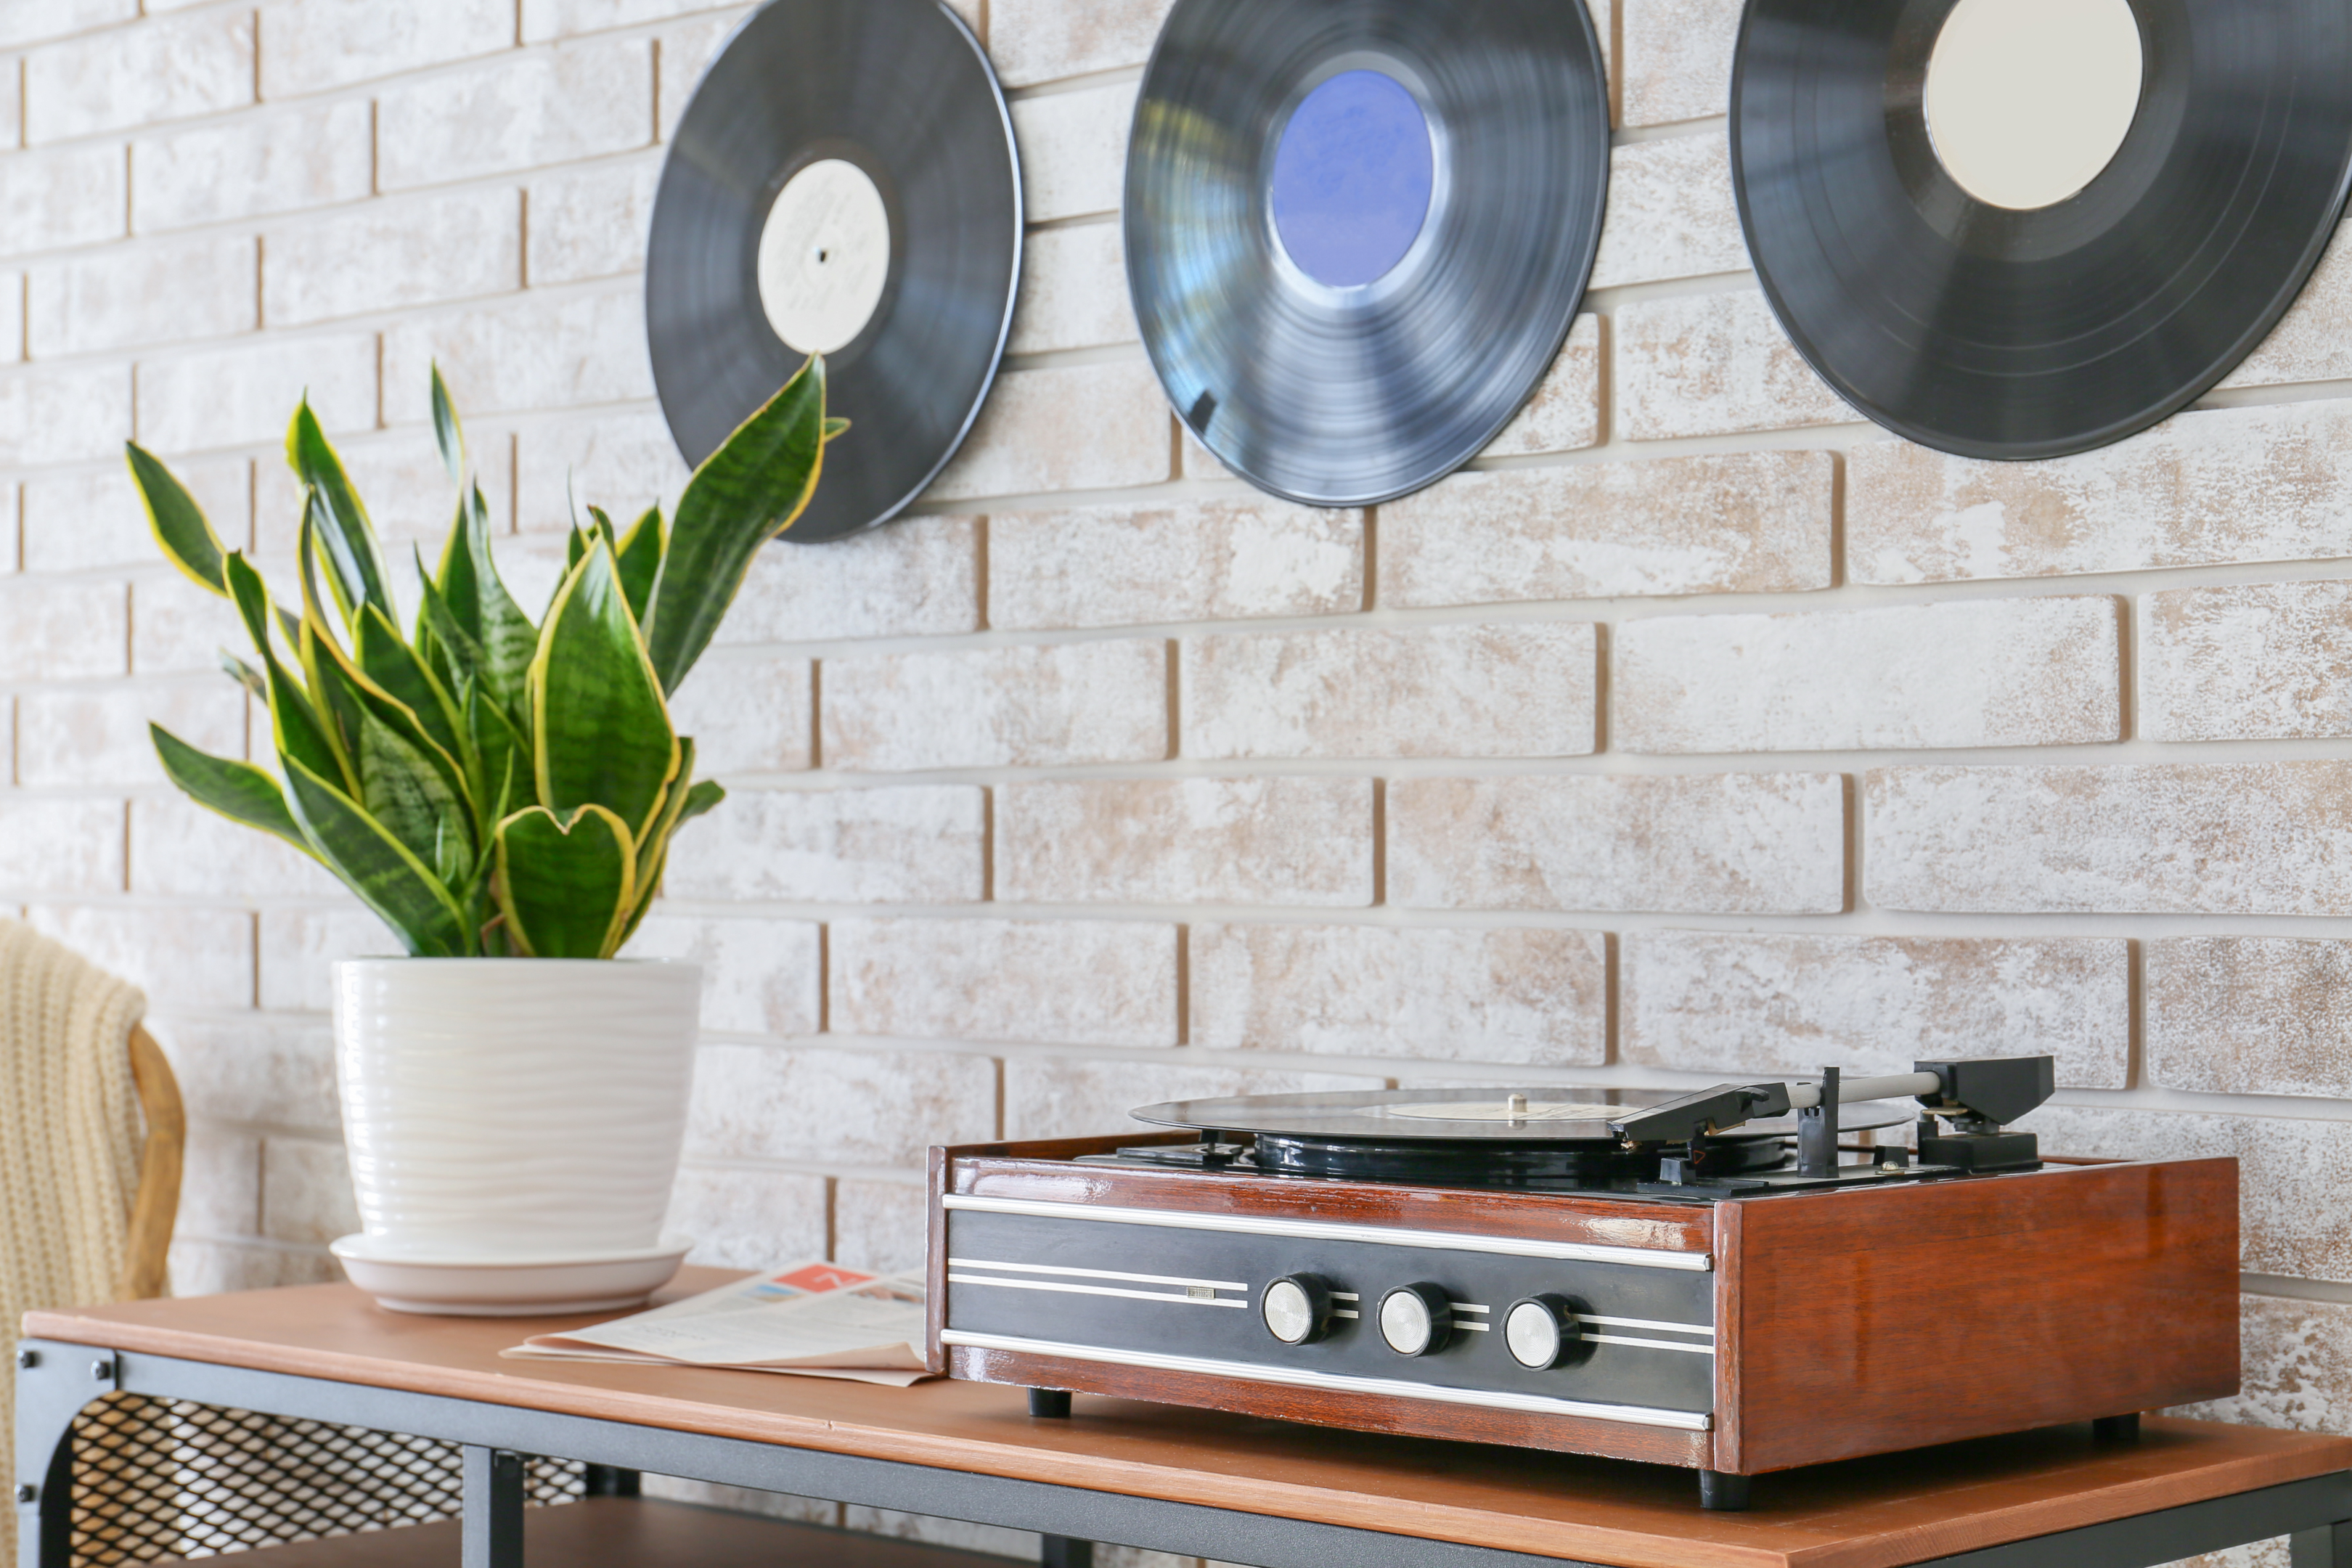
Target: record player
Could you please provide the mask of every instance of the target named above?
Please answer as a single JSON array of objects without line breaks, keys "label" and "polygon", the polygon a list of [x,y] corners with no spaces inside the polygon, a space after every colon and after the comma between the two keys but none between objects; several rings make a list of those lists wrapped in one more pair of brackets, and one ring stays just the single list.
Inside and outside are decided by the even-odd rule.
[{"label": "record player", "polygon": [[[1067,1415],[1070,1391],[1191,1405],[1325,1426],[1507,1444],[1695,1468],[1706,1507],[1743,1508],[1754,1474],[2066,1422],[2095,1420],[2113,1438],[2136,1432],[2138,1411],[2233,1394],[2239,1385],[2236,1161],[2085,1162],[2042,1157],[2033,1134],[2006,1129],[2052,1093],[2051,1058],[1921,1062],[1911,1075],[1731,1083],[1696,1093],[1549,1088],[1421,1089],[1186,1101],[1135,1111],[1169,1132],[932,1150],[929,1364],[953,1377],[1027,1386],[1034,1414]],[[1917,1118],[1912,1146],[1875,1142],[1878,1131]]]}]

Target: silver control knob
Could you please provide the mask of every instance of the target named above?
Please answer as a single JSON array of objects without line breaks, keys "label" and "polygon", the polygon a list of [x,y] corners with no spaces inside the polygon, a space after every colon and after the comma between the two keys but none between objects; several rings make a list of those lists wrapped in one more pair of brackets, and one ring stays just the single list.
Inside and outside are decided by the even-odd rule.
[{"label": "silver control knob", "polygon": [[1562,1296],[1545,1294],[1520,1300],[1508,1308],[1503,1321],[1503,1339],[1510,1355],[1523,1366],[1538,1371],[1559,1366],[1579,1347],[1581,1332],[1577,1303]]},{"label": "silver control knob", "polygon": [[1297,1274],[1276,1279],[1261,1292],[1261,1317],[1270,1334],[1285,1344],[1297,1345],[1313,1342],[1326,1336],[1331,1327],[1333,1308],[1329,1282],[1316,1274]]},{"label": "silver control knob", "polygon": [[1427,1282],[1419,1282],[1391,1290],[1381,1299],[1377,1318],[1382,1338],[1392,1351],[1403,1356],[1420,1356],[1442,1351],[1451,1340],[1454,1326],[1451,1299],[1441,1286]]}]

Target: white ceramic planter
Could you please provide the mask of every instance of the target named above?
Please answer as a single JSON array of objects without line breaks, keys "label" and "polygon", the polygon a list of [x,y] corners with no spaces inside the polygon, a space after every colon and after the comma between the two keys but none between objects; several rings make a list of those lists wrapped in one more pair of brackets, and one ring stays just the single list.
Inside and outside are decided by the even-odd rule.
[{"label": "white ceramic planter", "polygon": [[373,1289],[356,1264],[535,1269],[562,1297],[563,1265],[609,1265],[627,1258],[647,1270],[671,1247],[660,1233],[683,1142],[696,1043],[701,973],[697,965],[662,962],[402,958],[346,961],[335,966],[338,1075],[352,1177],[364,1233],[336,1247],[356,1280]]}]

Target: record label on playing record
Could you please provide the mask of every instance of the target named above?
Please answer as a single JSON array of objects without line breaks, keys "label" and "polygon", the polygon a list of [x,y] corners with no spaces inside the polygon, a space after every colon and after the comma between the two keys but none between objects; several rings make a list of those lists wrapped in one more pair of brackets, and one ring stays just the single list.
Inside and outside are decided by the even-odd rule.
[{"label": "record label on playing record", "polygon": [[826,158],[806,166],[787,182],[772,207],[761,238],[758,271],[760,299],[771,325],[787,345],[804,354],[832,354],[847,346],[863,332],[880,303],[890,268],[890,235],[887,208],[873,180],[853,163]]}]

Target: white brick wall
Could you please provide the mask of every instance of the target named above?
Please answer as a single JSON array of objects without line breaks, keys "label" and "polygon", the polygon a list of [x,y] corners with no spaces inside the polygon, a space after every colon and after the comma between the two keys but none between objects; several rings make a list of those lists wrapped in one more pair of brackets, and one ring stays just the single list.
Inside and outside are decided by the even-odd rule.
[{"label": "white brick wall", "polygon": [[[1737,0],[1614,0],[1622,138],[1593,292],[1538,400],[1470,472],[1379,510],[1318,512],[1259,497],[1181,439],[1133,332],[1117,218],[1129,112],[1166,0],[996,0],[964,5],[1011,87],[1034,220],[1011,363],[966,451],[913,517],[840,544],[769,550],[679,709],[732,797],[679,838],[665,902],[635,950],[705,964],[707,1055],[674,1224],[703,1237],[698,1258],[744,1264],[829,1246],[846,1262],[904,1264],[920,1254],[918,1170],[932,1140],[1108,1131],[1131,1105],[1181,1095],[1480,1079],[1675,1083],[1966,1050],[2052,1049],[2063,1084],[2044,1135],[2074,1152],[2235,1152],[2246,1160],[2247,1269],[2328,1301],[2249,1300],[2249,1416],[2345,1426],[2352,1363],[2309,1340],[2352,1309],[2346,1020],[2352,1017],[2352,820],[2340,744],[2352,731],[2352,246],[2338,245],[2282,327],[2207,405],[2105,452],[2048,464],[1968,463],[1888,439],[1832,395],[1782,338],[1750,276],[1730,195],[1724,116]],[[184,1289],[330,1278],[320,1242],[349,1221],[327,1040],[328,963],[390,939],[314,867],[181,804],[155,773],[146,722],[242,755],[255,721],[214,663],[235,619],[156,560],[119,464],[126,437],[172,455],[226,538],[282,561],[296,521],[281,437],[306,388],[393,540],[436,542],[453,505],[426,431],[425,365],[437,358],[463,405],[516,592],[538,603],[558,564],[569,489],[628,517],[686,482],[649,390],[638,289],[654,179],[696,78],[745,6],[692,0],[0,0],[0,909],[19,909],[144,984],[197,1119],[177,1268]]]}]

